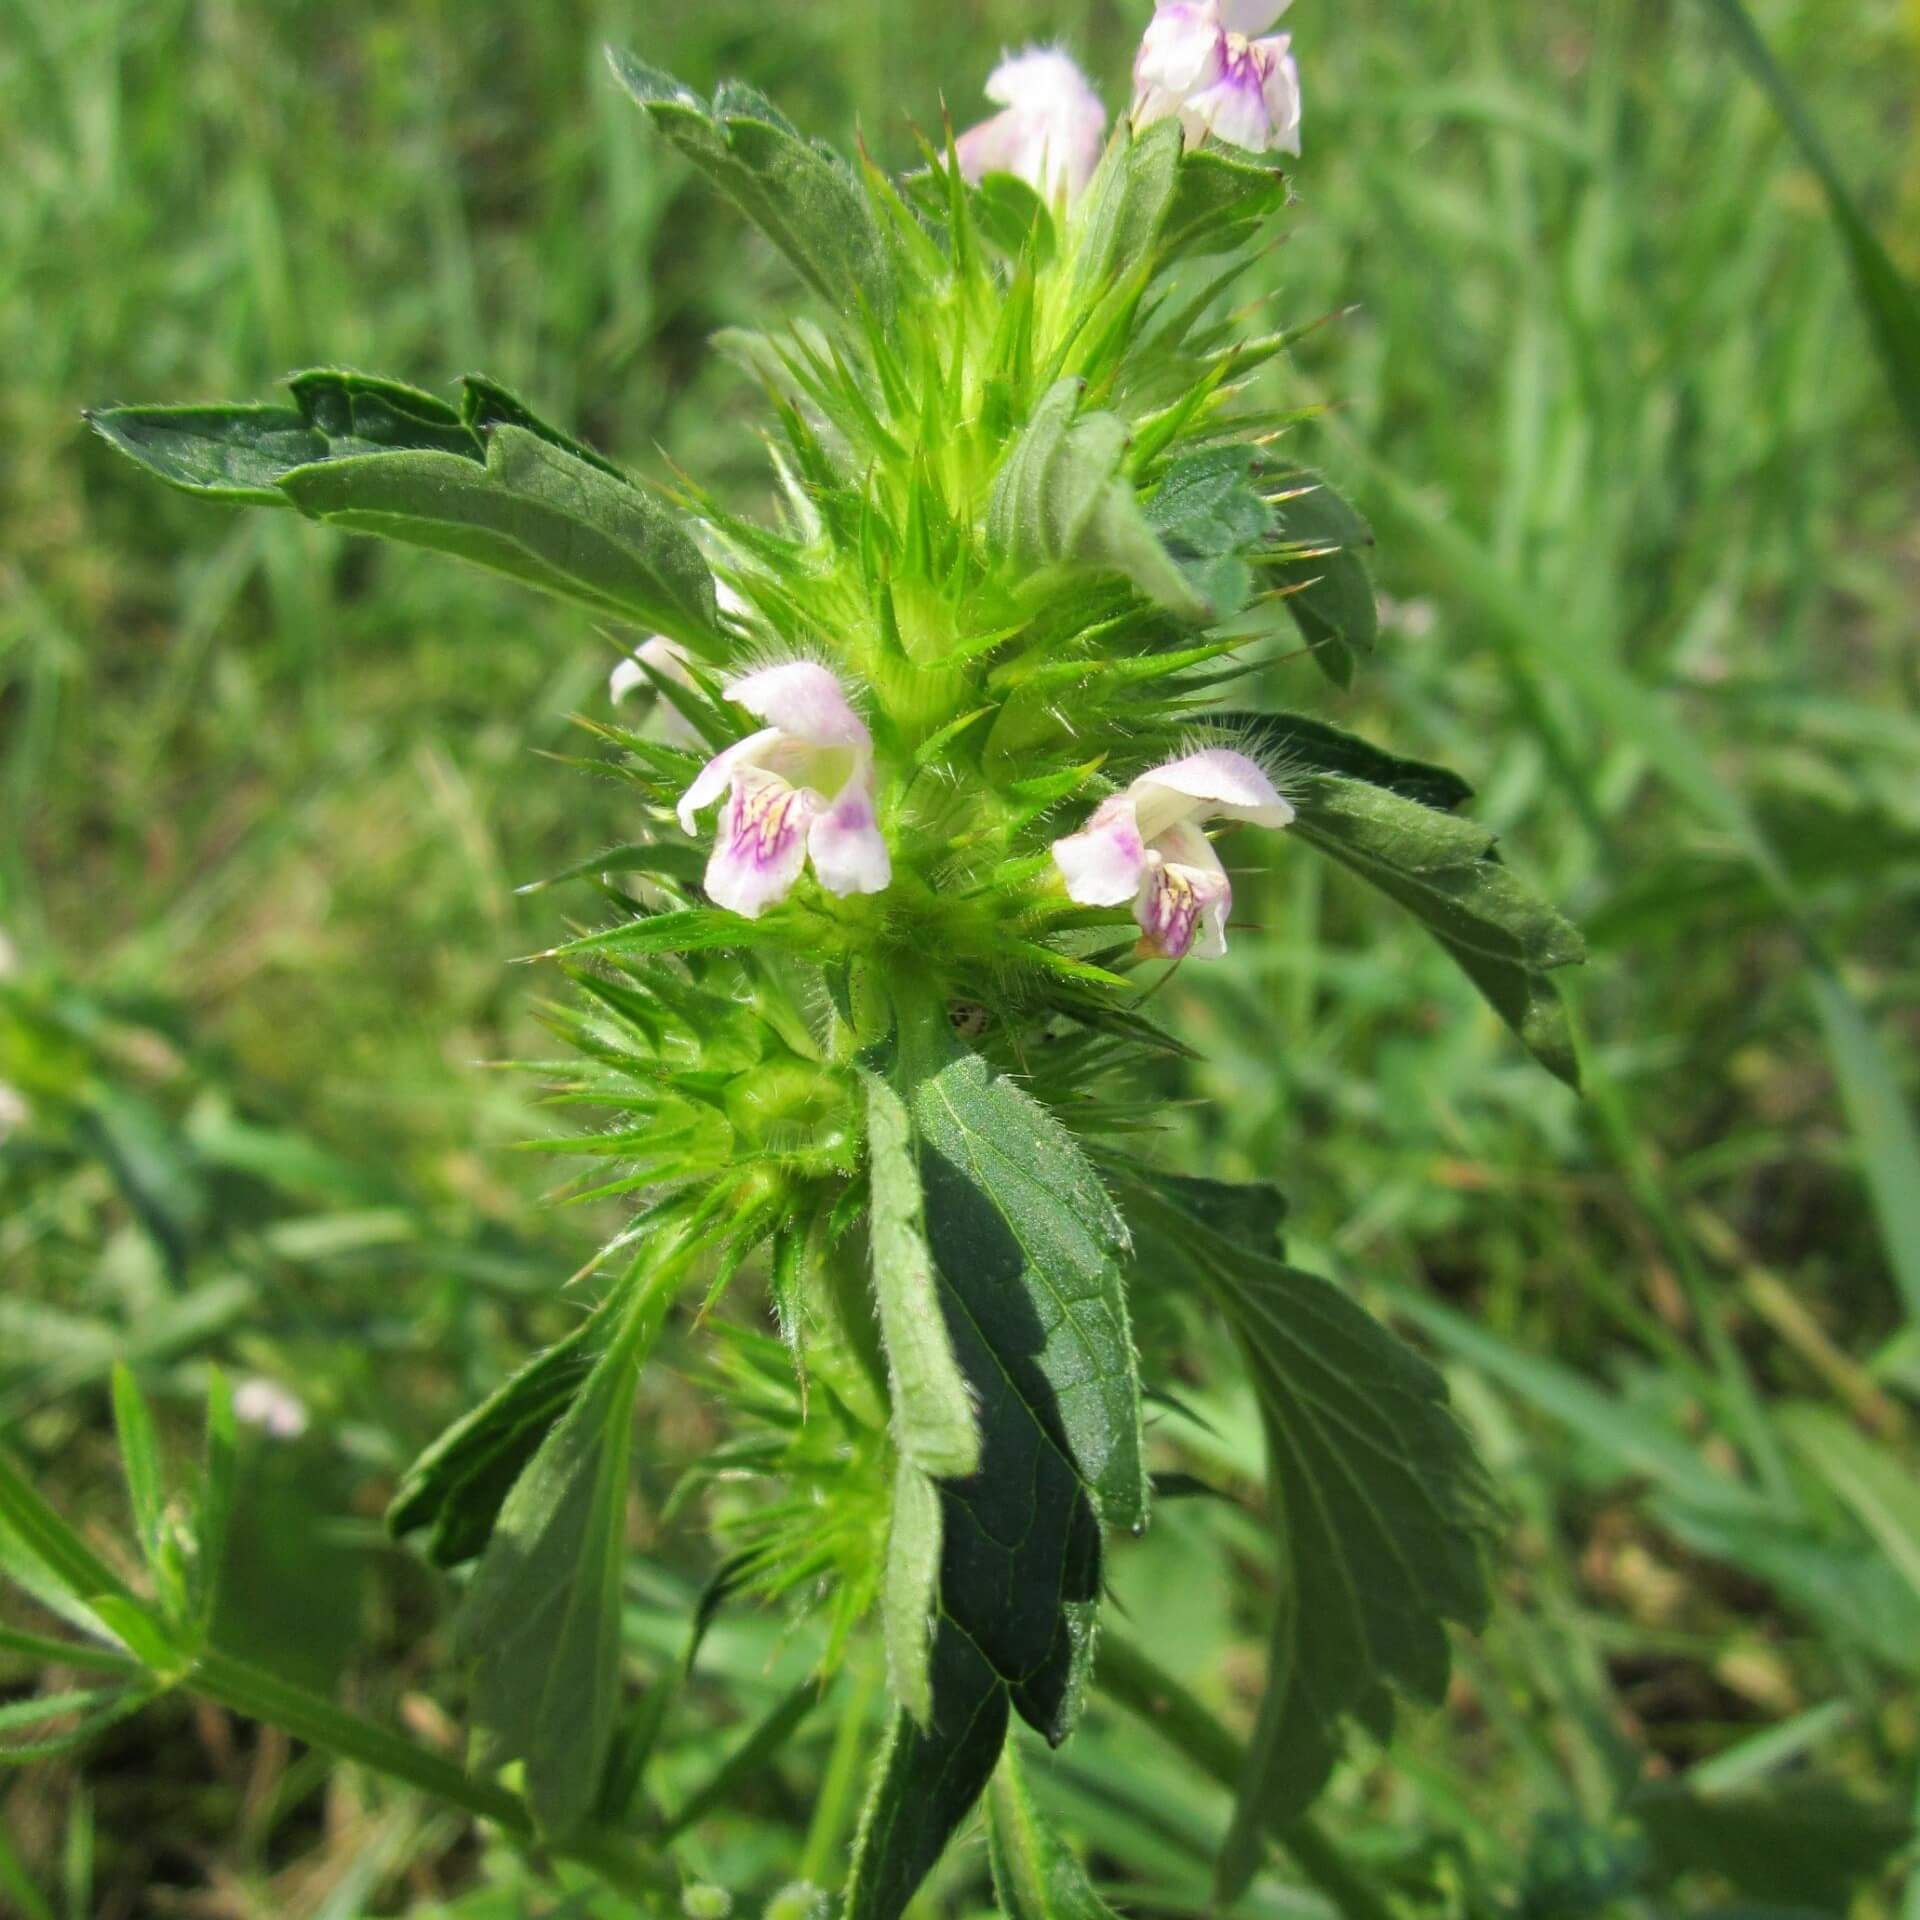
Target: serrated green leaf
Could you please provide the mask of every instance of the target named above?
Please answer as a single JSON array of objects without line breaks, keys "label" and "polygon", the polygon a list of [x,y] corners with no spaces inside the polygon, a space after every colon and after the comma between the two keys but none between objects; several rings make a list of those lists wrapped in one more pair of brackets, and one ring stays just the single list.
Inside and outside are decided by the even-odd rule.
[{"label": "serrated green leaf", "polygon": [[957,1365],[941,1311],[923,1221],[923,1202],[910,1117],[898,1094],[877,1075],[867,1075],[872,1267],[892,1399],[892,1431],[901,1455],[924,1475],[947,1479],[964,1478],[979,1469],[981,1446],[971,1398]]},{"label": "serrated green leaf", "polygon": [[[1102,1523],[1132,1532],[1146,1523],[1146,1492],[1139,1391],[1121,1265],[1129,1246],[1126,1226],[1092,1166],[1067,1131],[1031,1097],[958,1043],[939,1010],[919,1017],[902,1035],[900,1068],[919,1146],[928,1240],[940,1278],[963,1307],[973,1335],[991,1340],[1025,1403],[1036,1408],[1097,1502]],[[1016,1317],[1000,1319],[1000,1303],[1016,1298]]]},{"label": "serrated green leaf", "polygon": [[788,943],[793,931],[773,917],[756,921],[716,909],[688,908],[643,915],[625,924],[563,944],[542,958],[567,958],[595,954],[614,954],[631,957]]},{"label": "serrated green leaf", "polygon": [[937,1484],[937,1525],[917,1478],[898,1491],[886,1610],[890,1661],[904,1706],[875,1777],[848,1891],[847,1920],[895,1920],[987,1783],[1013,1709],[1057,1745],[1076,1719],[1090,1666],[1101,1557],[1100,1521],[1136,1528],[1146,1517],[1139,1392],[1119,1266],[1126,1233],[1100,1181],[1071,1138],[1036,1103],[955,1040],[941,1004],[903,1006],[894,1077],[917,1138],[926,1235],[956,1362],[974,1397],[983,1452],[975,1475]]},{"label": "serrated green leaf", "polygon": [[709,858],[707,850],[686,839],[621,844],[591,855],[516,890],[529,896],[577,879],[632,873],[648,874],[684,886],[699,885]]},{"label": "serrated green leaf", "polygon": [[1094,1890],[1080,1864],[1046,1820],[1028,1789],[1016,1742],[1009,1741],[993,1777],[988,1794],[988,1846],[992,1879],[1001,1912],[1009,1920],[1112,1920],[1112,1911]]},{"label": "serrated green leaf", "polygon": [[1214,144],[1182,154],[1171,203],[1164,220],[1158,246],[1160,260],[1169,262],[1182,256],[1227,253],[1245,245],[1268,219],[1286,205],[1290,190],[1286,174],[1258,157]]},{"label": "serrated green leaf", "polygon": [[280,483],[302,512],[347,530],[375,534],[455,555],[608,614],[635,621],[709,651],[715,644],[716,597],[708,566],[677,517],[649,494],[617,480],[524,427],[499,426],[488,435],[484,467],[459,455],[433,451],[357,455],[294,469]]},{"label": "serrated green leaf", "polygon": [[1214,617],[1211,603],[1193,586],[1156,535],[1122,469],[1128,440],[1127,425],[1111,412],[1079,413],[1082,384],[1065,378],[1051,387],[1010,449],[992,490],[988,516],[988,535],[1010,568],[1027,573],[1056,566],[1119,573],[1156,604],[1197,625]]},{"label": "serrated green leaf", "polygon": [[1166,1270],[1192,1274],[1226,1319],[1247,1359],[1268,1436],[1281,1578],[1268,1681],[1215,1885],[1223,1901],[1237,1897],[1257,1866],[1267,1827],[1301,1813],[1324,1784],[1341,1751],[1347,1717],[1358,1717],[1384,1739],[1391,1728],[1394,1689],[1438,1704],[1450,1671],[1446,1624],[1481,1625],[1489,1605],[1483,1552],[1493,1510],[1491,1492],[1437,1371],[1330,1283],[1286,1266],[1277,1251],[1278,1217],[1250,1238],[1249,1197],[1206,1183],[1134,1172],[1126,1189],[1143,1250]]},{"label": "serrated green leaf", "polygon": [[408,1469],[386,1513],[386,1527],[395,1539],[424,1528],[431,1530],[426,1552],[435,1565],[451,1567],[478,1556],[490,1540],[502,1506],[519,1477],[590,1376],[599,1344],[605,1339],[605,1306],[572,1333],[525,1365],[489,1397],[445,1431]]},{"label": "serrated green leaf", "polygon": [[391,380],[340,369],[312,369],[294,375],[286,382],[304,419],[327,441],[329,458],[383,451],[445,451],[477,463],[484,459],[483,441],[457,411],[436,396]]},{"label": "serrated green leaf", "polygon": [[1275,516],[1253,480],[1259,456],[1253,448],[1230,446],[1205,451],[1171,463],[1159,479],[1145,509],[1148,524],[1198,592],[1210,601],[1217,621],[1229,618],[1247,605],[1255,577],[1248,557],[1271,542]]},{"label": "serrated green leaf", "polygon": [[1557,968],[1583,963],[1586,951],[1577,930],[1497,859],[1494,837],[1483,828],[1366,781],[1335,775],[1316,775],[1291,787],[1298,814],[1293,831],[1375,886],[1419,918],[1540,1062],[1569,1084],[1578,1086],[1578,1065],[1563,1005],[1548,975]]},{"label": "serrated green leaf", "polygon": [[543,1830],[560,1836],[578,1825],[595,1807],[619,1707],[620,1593],[633,1409],[641,1363],[658,1329],[665,1298],[652,1289],[630,1302],[619,1334],[509,1492],[459,1617],[459,1640],[474,1661],[473,1716],[488,1767],[524,1763],[527,1798]]},{"label": "serrated green leaf", "polygon": [[658,128],[753,221],[836,311],[850,311],[862,304],[882,322],[890,317],[897,302],[896,263],[889,241],[855,175],[837,154],[802,137],[762,95],[737,83],[727,83],[709,104],[688,87],[628,53],[609,47],[606,51],[615,76]]},{"label": "serrated green leaf", "polygon": [[477,433],[484,435],[497,426],[508,425],[530,431],[554,446],[626,483],[628,477],[616,464],[580,440],[545,421],[509,390],[483,375],[463,375],[460,418]]},{"label": "serrated green leaf", "polygon": [[292,505],[277,483],[288,470],[329,457],[327,442],[297,411],[280,406],[117,407],[89,413],[89,425],[116,449],[165,482],[190,493],[233,502],[286,508]]},{"label": "serrated green leaf", "polygon": [[433,395],[390,380],[338,369],[312,369],[289,377],[296,407],[122,407],[88,413],[89,423],[111,444],[162,479],[189,492],[236,502],[284,507],[293,504],[279,483],[292,471],[315,463],[379,452],[438,451],[484,466],[488,432],[502,424],[524,429],[625,484],[621,469],[594,450],[541,418],[508,390],[483,376],[465,376],[459,411]]}]

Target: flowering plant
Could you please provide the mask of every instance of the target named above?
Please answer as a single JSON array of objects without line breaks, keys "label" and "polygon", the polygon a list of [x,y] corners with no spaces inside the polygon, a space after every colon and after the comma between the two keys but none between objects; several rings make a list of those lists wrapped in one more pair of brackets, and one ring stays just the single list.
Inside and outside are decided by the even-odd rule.
[{"label": "flowering plant", "polygon": [[877,1613],[897,1712],[875,1768],[845,1900],[859,1920],[897,1916],[989,1785],[993,1871],[1009,1912],[1078,1871],[1037,1824],[1007,1735],[1016,1718],[1056,1744],[1070,1736],[1097,1668],[1103,1556],[1151,1513],[1142,1397],[1170,1373],[1180,1314],[1200,1302],[1240,1343],[1267,1427],[1282,1594],[1268,1685],[1217,1877],[1231,1899],[1326,1784],[1351,1719],[1385,1733],[1395,1690],[1437,1700],[1448,1677],[1447,1626],[1483,1617],[1488,1490],[1434,1372],[1337,1288],[1286,1263],[1279,1194],[1183,1177],[1142,1151],[1141,1072],[1180,1047],[1144,1004],[1166,966],[1217,959],[1236,937],[1226,837],[1248,858],[1327,856],[1420,917],[1537,1057],[1571,1078],[1572,1054],[1550,971],[1579,957],[1578,937],[1500,862],[1456,777],[1295,713],[1237,710],[1222,697],[1289,632],[1341,688],[1376,639],[1364,521],[1284,445],[1307,409],[1266,406],[1251,388],[1291,336],[1245,334],[1221,301],[1289,200],[1272,152],[1299,149],[1300,87],[1277,7],[1254,0],[1163,0],[1140,48],[1132,113],[1107,137],[1102,102],[1064,53],[1019,54],[988,85],[999,112],[898,178],[813,143],[753,89],[729,82],[709,99],[625,54],[613,68],[646,115],[790,260],[816,296],[813,318],[725,342],[767,389],[781,518],[765,525],[687,480],[663,495],[482,378],[454,404],[391,381],[328,368],[295,376],[289,406],[115,408],[93,417],[105,438],[172,485],[456,554],[625,625],[613,721],[588,723],[633,793],[633,841],[582,863],[609,919],[552,949],[575,983],[552,1098],[606,1123],[547,1143],[595,1167],[581,1191],[632,1205],[600,1256],[594,1311],[440,1439],[407,1475],[390,1520],[442,1566],[474,1565],[462,1619],[483,1772],[519,1763],[532,1829],[558,1844],[628,1819],[647,1742],[619,1687],[618,1592],[636,1384],[675,1306],[764,1291],[786,1356],[715,1328],[743,1431],[723,1462],[777,1489],[731,1522],[721,1584],[825,1609],[825,1671]]}]

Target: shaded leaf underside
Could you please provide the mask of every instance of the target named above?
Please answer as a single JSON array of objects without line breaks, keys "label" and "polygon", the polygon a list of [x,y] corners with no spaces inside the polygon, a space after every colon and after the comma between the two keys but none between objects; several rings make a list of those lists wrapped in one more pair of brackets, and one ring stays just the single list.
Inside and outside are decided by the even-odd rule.
[{"label": "shaded leaf underside", "polygon": [[[1119,1263],[1126,1232],[1100,1182],[1067,1134],[1023,1093],[954,1042],[939,1011],[903,1034],[897,1076],[917,1134],[927,1236],[954,1355],[973,1393],[983,1453],[976,1475],[937,1483],[939,1525],[931,1528],[917,1499],[895,1521],[912,1520],[917,1551],[938,1554],[938,1567],[892,1564],[889,1575],[908,1596],[930,1592],[934,1612],[923,1664],[908,1656],[929,1710],[923,1722],[899,1716],[862,1827],[847,1909],[850,1920],[894,1920],[988,1783],[1014,1710],[1056,1744],[1071,1730],[1090,1666],[1101,1563],[1100,1521],[1137,1528],[1146,1513],[1139,1394]],[[904,1626],[890,1616],[890,1645]]]}]

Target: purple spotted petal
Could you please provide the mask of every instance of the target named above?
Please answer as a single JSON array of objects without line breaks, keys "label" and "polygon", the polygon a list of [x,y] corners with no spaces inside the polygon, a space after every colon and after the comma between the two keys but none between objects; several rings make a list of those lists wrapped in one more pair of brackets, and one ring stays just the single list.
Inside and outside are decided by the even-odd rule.
[{"label": "purple spotted petal", "polygon": [[716,905],[753,920],[786,897],[799,877],[806,858],[808,828],[819,805],[818,797],[758,768],[743,765],[733,780],[705,877],[705,890]]},{"label": "purple spotted petal", "polygon": [[1195,827],[1184,823],[1163,836],[1154,849],[1151,868],[1134,909],[1146,946],[1167,959],[1218,957],[1226,951],[1224,928],[1231,906],[1230,881],[1206,837]]},{"label": "purple spotted petal", "polygon": [[769,727],[747,737],[724,750],[709,761],[679,800],[677,810],[681,827],[689,836],[697,833],[697,817],[729,790],[739,769],[755,765],[783,743],[779,728]]}]

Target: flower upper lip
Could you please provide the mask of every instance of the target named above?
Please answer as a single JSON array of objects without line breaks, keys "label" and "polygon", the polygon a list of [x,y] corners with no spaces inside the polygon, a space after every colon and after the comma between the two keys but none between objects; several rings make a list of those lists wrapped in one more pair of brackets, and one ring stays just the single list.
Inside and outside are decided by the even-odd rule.
[{"label": "flower upper lip", "polygon": [[1279,830],[1295,820],[1294,810],[1255,761],[1229,748],[1203,748],[1142,774],[1127,789],[1102,803],[1083,829],[1054,843],[1054,858],[1071,899],[1085,905],[1109,907],[1131,904],[1148,949],[1166,958],[1215,957],[1226,950],[1225,926],[1232,899],[1231,883],[1202,827],[1211,820],[1228,820]]},{"label": "flower upper lip", "polygon": [[1005,59],[988,80],[985,91],[1004,111],[958,136],[955,150],[963,177],[976,182],[988,172],[1011,172],[1050,199],[1064,191],[1070,199],[1084,189],[1098,165],[1106,128],[1106,108],[1077,64],[1060,48],[1033,47]]}]

